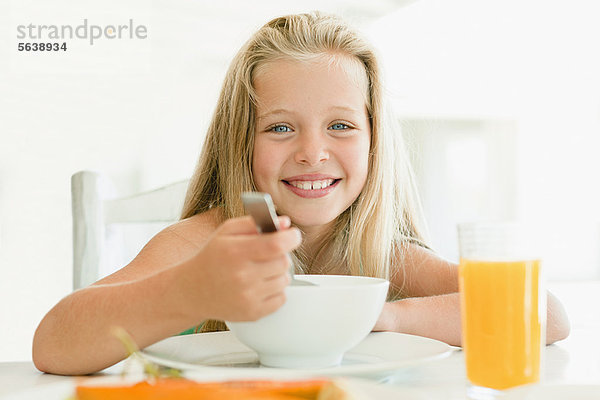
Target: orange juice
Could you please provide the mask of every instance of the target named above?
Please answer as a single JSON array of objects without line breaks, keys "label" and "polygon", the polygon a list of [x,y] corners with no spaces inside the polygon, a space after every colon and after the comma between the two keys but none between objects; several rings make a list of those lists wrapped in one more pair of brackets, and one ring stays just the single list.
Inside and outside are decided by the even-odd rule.
[{"label": "orange juice", "polygon": [[540,305],[540,260],[518,261],[480,261],[468,259],[461,259],[459,269],[459,280],[461,303],[462,327],[462,335],[468,378],[473,385],[501,390],[522,384],[538,382],[540,374],[540,356],[542,345],[545,310]]}]

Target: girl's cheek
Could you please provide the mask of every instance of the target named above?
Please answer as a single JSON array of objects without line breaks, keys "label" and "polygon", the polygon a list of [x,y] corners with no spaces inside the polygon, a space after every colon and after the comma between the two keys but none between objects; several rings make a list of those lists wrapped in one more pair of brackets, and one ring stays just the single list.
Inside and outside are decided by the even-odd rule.
[{"label": "girl's cheek", "polygon": [[345,150],[342,159],[346,160],[346,164],[356,170],[360,170],[368,168],[368,164],[369,142],[361,141],[357,141],[357,143],[353,143],[352,146],[348,146]]},{"label": "girl's cheek", "polygon": [[279,173],[278,156],[279,155],[275,146],[268,146],[265,142],[256,144],[253,156],[253,169],[254,179],[257,185],[257,186],[266,184],[269,181],[277,178]]}]

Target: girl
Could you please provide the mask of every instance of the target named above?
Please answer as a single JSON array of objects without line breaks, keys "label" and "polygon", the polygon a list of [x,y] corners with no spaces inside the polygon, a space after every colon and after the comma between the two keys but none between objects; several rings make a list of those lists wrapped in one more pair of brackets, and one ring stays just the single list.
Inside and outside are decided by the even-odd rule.
[{"label": "girl", "polygon": [[[207,320],[253,321],[274,311],[284,303],[290,252],[298,272],[324,274],[353,274],[388,278],[391,282],[390,296],[374,329],[424,335],[459,346],[460,336],[457,266],[441,259],[428,249],[424,239],[410,169],[397,131],[390,129],[385,118],[379,68],[372,48],[340,20],[318,13],[279,17],[264,25],[238,52],[227,74],[196,171],[190,183],[181,221],[157,234],[128,266],[86,288],[72,293],[57,304],[40,323],[33,342],[33,361],[39,370],[60,374],[87,374],[109,366],[124,358],[122,346],[110,333],[111,326],[123,326],[141,348]],[[251,218],[245,216],[239,195],[251,189],[270,193],[278,209],[283,230],[259,236]],[[549,295],[548,312],[548,343],[567,337],[569,325],[561,305]],[[212,321],[203,324],[203,331],[223,329],[223,323]]]}]

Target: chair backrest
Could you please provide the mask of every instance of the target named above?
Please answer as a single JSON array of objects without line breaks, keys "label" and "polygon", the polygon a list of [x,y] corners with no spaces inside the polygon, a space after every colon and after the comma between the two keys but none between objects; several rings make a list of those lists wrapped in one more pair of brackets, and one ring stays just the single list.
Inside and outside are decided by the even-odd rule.
[{"label": "chair backrest", "polygon": [[125,197],[118,197],[113,185],[105,175],[91,171],[81,171],[74,174],[71,179],[73,227],[73,290],[87,286],[128,263],[151,237],[165,227],[177,221],[180,217],[189,180],[180,181],[154,190]]}]

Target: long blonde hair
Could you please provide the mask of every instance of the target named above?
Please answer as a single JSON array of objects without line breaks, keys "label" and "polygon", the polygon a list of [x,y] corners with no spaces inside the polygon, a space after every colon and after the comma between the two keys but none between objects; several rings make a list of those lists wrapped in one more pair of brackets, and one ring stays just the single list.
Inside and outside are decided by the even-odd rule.
[{"label": "long blonde hair", "polygon": [[[302,272],[316,272],[315,260],[319,259],[319,270],[325,271],[342,262],[348,274],[390,279],[390,264],[392,257],[401,256],[405,243],[425,244],[414,182],[399,130],[390,128],[391,119],[385,109],[379,68],[373,48],[338,17],[317,12],[275,18],[258,30],[242,47],[233,60],[227,73],[213,117],[209,127],[200,159],[189,186],[182,214],[183,219],[219,206],[223,219],[245,215],[240,198],[242,192],[256,190],[252,175],[256,97],[253,81],[258,68],[269,62],[280,59],[307,60],[329,54],[342,54],[360,62],[365,69],[368,81],[367,109],[371,125],[371,138],[368,176],[363,190],[351,206],[338,216],[333,228],[323,240],[316,254],[311,258],[300,249],[293,253],[294,265]],[[390,289],[390,299],[401,298],[401,286]]]}]

